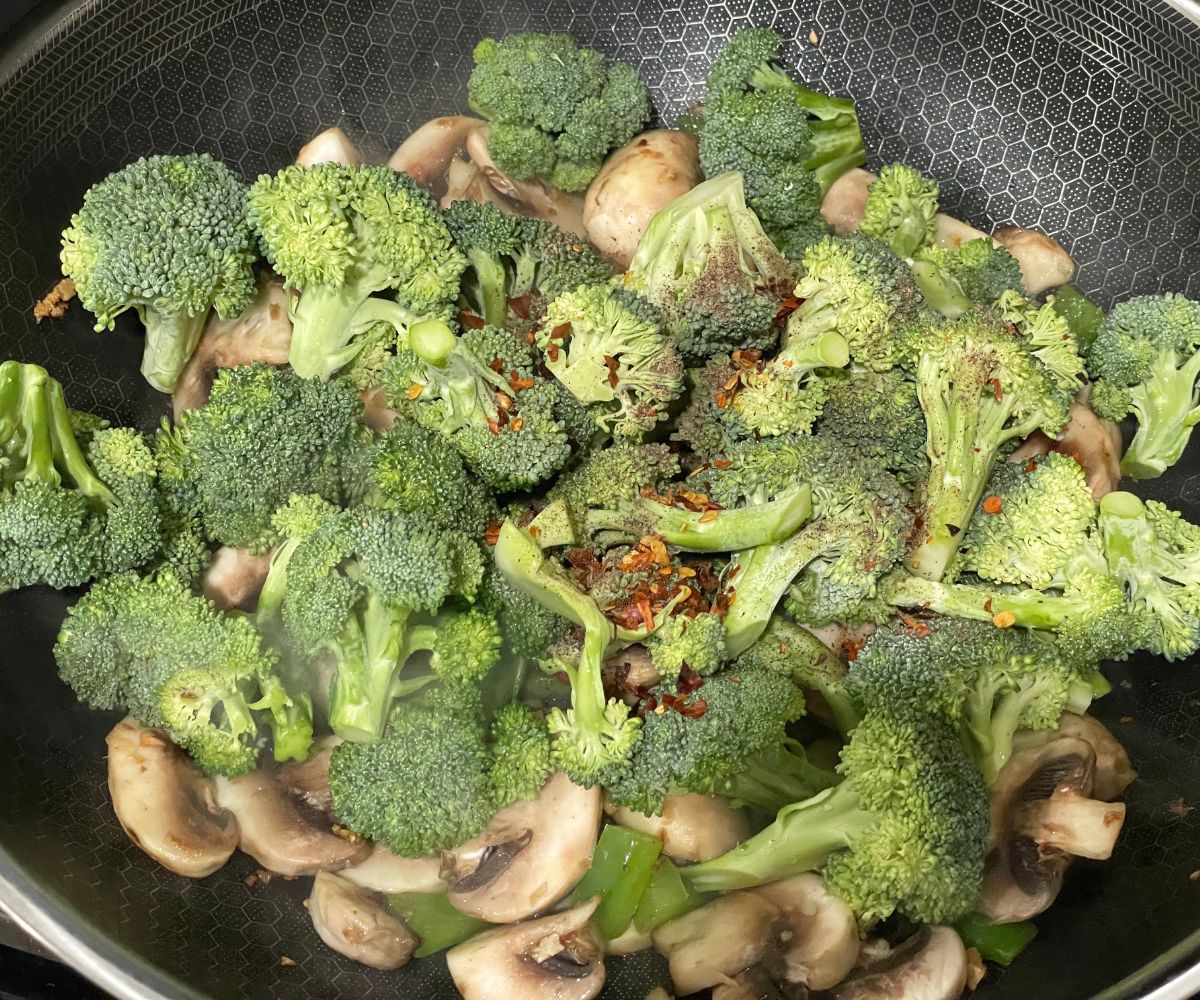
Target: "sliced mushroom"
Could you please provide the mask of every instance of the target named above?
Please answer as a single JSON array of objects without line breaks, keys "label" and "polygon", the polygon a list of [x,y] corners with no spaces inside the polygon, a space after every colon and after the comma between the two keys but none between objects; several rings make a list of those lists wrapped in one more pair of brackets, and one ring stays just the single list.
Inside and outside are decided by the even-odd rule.
[{"label": "sliced mushroom", "polygon": [[981,895],[981,911],[994,921],[1007,922],[1027,919],[1045,910],[1058,894],[1068,864],[1076,856],[1102,860],[1111,856],[1125,817],[1125,804],[1104,802],[1091,798],[1096,768],[1096,753],[1091,744],[1079,738],[1061,737],[1045,744],[1015,752],[999,773],[989,791],[991,807],[991,831]]},{"label": "sliced mushroom", "polygon": [[381,387],[361,389],[358,396],[363,406],[363,413],[362,420],[365,426],[375,431],[383,431],[391,428],[399,416],[399,412],[390,407],[386,393]]},{"label": "sliced mushroom", "polygon": [[820,877],[814,874],[804,874],[764,885],[751,891],[773,903],[783,917],[785,928],[778,936],[775,948],[783,964],[782,973],[784,982],[814,990],[826,989],[840,982],[853,967],[859,955],[859,937],[857,919],[847,904],[829,891]]},{"label": "sliced mushroom", "polygon": [[580,906],[548,916],[488,931],[450,949],[445,957],[456,988],[465,1000],[589,1000],[599,994],[605,979],[602,942],[590,919],[599,903],[597,897]]},{"label": "sliced mushroom", "polygon": [[270,563],[270,553],[256,554],[248,550],[223,546],[216,551],[209,567],[204,574],[202,582],[202,593],[221,610],[238,610],[250,612],[257,608],[258,600]]},{"label": "sliced mushroom", "polygon": [[260,770],[231,779],[217,778],[217,801],[237,817],[240,833],[239,847],[268,871],[287,876],[312,875],[320,871],[338,871],[365,859],[372,847],[365,840],[336,834],[324,817],[310,815],[300,802],[290,796],[275,773]]},{"label": "sliced mushroom", "polygon": [[287,364],[293,326],[288,314],[290,296],[278,279],[261,282],[253,302],[238,316],[224,321],[214,313],[207,323],[196,350],[181,374],[172,397],[173,414],[176,422],[183,412],[203,406],[207,401],[217,370],[259,361],[278,366]]},{"label": "sliced mushroom", "polygon": [[1120,479],[1121,437],[1119,428],[1113,422],[1097,416],[1087,403],[1085,391],[1071,405],[1068,415],[1068,422],[1056,439],[1051,439],[1040,431],[1035,431],[1011,454],[1010,461],[1017,463],[1027,462],[1029,458],[1053,451],[1073,457],[1084,470],[1087,485],[1097,501],[1118,487]]},{"label": "sliced mushroom", "polygon": [[965,988],[968,970],[966,951],[959,936],[950,927],[926,926],[900,945],[862,965],[843,982],[830,990],[827,995],[832,1000],[958,1000]]},{"label": "sliced mushroom", "polygon": [[628,267],[638,244],[650,221],[657,212],[699,183],[702,178],[698,155],[698,143],[694,136],[678,130],[661,129],[644,132],[610,154],[587,190],[584,201],[581,230],[606,258],[621,269]]},{"label": "sliced mushroom", "polygon": [[482,169],[471,161],[456,157],[451,162],[446,178],[446,189],[439,202],[440,207],[444,210],[455,201],[468,200],[493,204],[502,212],[512,215],[519,214],[514,203],[495,189]]},{"label": "sliced mushroom", "polygon": [[830,186],[823,199],[820,208],[821,215],[837,234],[842,235],[857,230],[865,214],[866,204],[870,186],[879,178],[875,173],[857,167],[849,170]]},{"label": "sliced mushroom", "polygon": [[652,688],[660,683],[661,678],[645,646],[640,644],[634,644],[623,648],[605,661],[603,669],[604,682],[606,690],[612,689],[620,692],[623,698],[632,705],[636,704],[638,697],[638,690]]},{"label": "sliced mushroom", "polygon": [[1037,295],[1070,282],[1075,277],[1077,270],[1076,263],[1061,245],[1050,237],[1035,230],[1008,225],[996,228],[993,238],[1010,252],[1021,266],[1023,284],[1030,295]]},{"label": "sliced mushroom", "polygon": [[363,161],[362,154],[340,127],[332,127],[321,132],[304,146],[297,155],[296,163],[305,167],[327,162],[351,166],[360,165]]},{"label": "sliced mushroom", "polygon": [[1104,801],[1112,801],[1119,797],[1137,776],[1125,749],[1105,726],[1092,716],[1086,714],[1064,713],[1056,730],[1022,731],[1016,734],[1013,750],[1018,751],[1041,746],[1061,736],[1084,740],[1091,745],[1096,754],[1095,776],[1091,796]]},{"label": "sliced mushroom", "polygon": [[106,738],[108,749],[108,786],[117,818],[133,842],[162,866],[179,875],[198,879],[219,870],[228,861],[238,844],[238,825],[233,815],[216,804],[212,780],[205,778],[186,756],[162,730],[144,728],[131,716],[118,723]]},{"label": "sliced mushroom", "polygon": [[590,866],[598,834],[601,815],[601,788],[584,789],[560,772],[549,779],[536,800],[517,802],[498,812],[482,833],[444,855],[440,874],[449,885],[449,902],[462,912],[493,923],[511,923],[548,909],[567,895]]},{"label": "sliced mushroom", "polygon": [[365,860],[342,871],[341,876],[359,886],[387,894],[394,894],[410,892],[441,892],[447,888],[440,876],[441,859],[435,856],[419,858],[407,858],[395,854],[384,845],[376,843]]},{"label": "sliced mushroom", "polygon": [[445,189],[445,179],[447,171],[457,154],[464,150],[468,135],[486,124],[483,120],[468,116],[443,116],[427,122],[409,135],[388,160],[388,165],[411,176],[417,183],[436,195]]},{"label": "sliced mushroom", "polygon": [[783,925],[778,907],[764,896],[746,891],[736,891],[719,897],[706,905],[655,929],[652,936],[656,949],[667,959],[673,984],[680,993],[688,994],[716,986],[761,963]]},{"label": "sliced mushroom", "polygon": [[744,813],[731,807],[726,800],[717,796],[684,794],[665,796],[661,815],[651,816],[606,801],[605,810],[617,823],[659,838],[663,844],[662,853],[677,861],[700,862],[719,856],[749,837],[752,831]]},{"label": "sliced mushroom", "polygon": [[316,742],[308,758],[303,761],[290,761],[279,766],[275,773],[278,781],[288,794],[314,815],[332,823],[332,797],[329,785],[329,773],[332,750],[343,741],[337,736],[326,736]]},{"label": "sliced mushroom", "polygon": [[943,213],[938,213],[935,219],[934,242],[938,245],[951,250],[956,250],[964,243],[981,238],[988,238],[987,234],[965,222]]},{"label": "sliced mushroom", "polygon": [[332,949],[360,964],[383,970],[392,970],[407,964],[419,944],[419,940],[400,919],[390,912],[382,897],[350,882],[338,875],[323,871],[316,874],[311,893],[305,905],[318,935]]}]

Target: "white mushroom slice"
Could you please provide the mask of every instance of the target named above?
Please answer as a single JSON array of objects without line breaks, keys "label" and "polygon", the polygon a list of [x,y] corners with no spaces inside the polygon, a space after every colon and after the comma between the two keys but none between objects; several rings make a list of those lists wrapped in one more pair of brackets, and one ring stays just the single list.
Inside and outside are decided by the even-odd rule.
[{"label": "white mushroom slice", "polygon": [[334,748],[343,741],[337,736],[326,736],[316,741],[308,758],[303,761],[289,761],[279,766],[275,773],[278,782],[288,793],[314,814],[332,820],[332,797],[329,785],[329,774],[331,755]]},{"label": "white mushroom slice", "polygon": [[1079,398],[1071,404],[1068,414],[1068,422],[1055,440],[1036,430],[1010,455],[1010,462],[1019,463],[1052,450],[1073,457],[1084,470],[1087,485],[1097,501],[1118,487],[1120,479],[1121,435],[1117,425],[1096,415],[1087,404],[1085,394],[1081,393]]},{"label": "white mushroom slice", "polygon": [[968,970],[966,951],[959,936],[949,927],[927,926],[885,955],[864,965],[844,982],[829,991],[830,1000],[958,1000],[965,988]]},{"label": "white mushroom slice", "polygon": [[847,904],[829,891],[819,876],[809,873],[761,886],[752,891],[774,903],[788,927],[778,938],[778,950],[783,960],[784,975],[788,983],[802,985],[811,990],[821,990],[834,986],[848,974],[859,956],[859,937],[857,919]]},{"label": "white mushroom slice", "polygon": [[938,245],[951,250],[956,250],[964,243],[981,238],[988,238],[987,234],[969,224],[943,213],[938,213],[935,219],[934,242]]},{"label": "white mushroom slice", "polygon": [[661,678],[645,646],[640,644],[633,644],[625,647],[605,660],[603,670],[605,688],[619,690],[625,699],[632,705],[638,700],[637,692],[639,688],[652,688],[660,683]]},{"label": "white mushroom slice", "polygon": [[469,200],[492,204],[505,214],[514,215],[519,214],[514,203],[493,188],[487,176],[482,169],[471,161],[457,157],[451,162],[447,175],[446,191],[439,200],[439,206],[444,212],[454,201]]},{"label": "white mushroom slice", "polygon": [[239,316],[226,320],[220,319],[214,312],[207,322],[197,347],[177,381],[172,397],[173,417],[177,421],[182,413],[202,406],[207,402],[213,380],[218,370],[258,361],[278,366],[287,364],[292,332],[292,324],[288,314],[290,296],[278,279],[261,283],[253,301]]},{"label": "white mushroom slice", "polygon": [[858,229],[865,214],[866,204],[870,185],[878,179],[877,175],[865,169],[856,167],[851,169],[838,178],[825,194],[820,207],[821,215],[837,234],[843,235]]},{"label": "white mushroom slice", "polygon": [[256,771],[233,779],[217,778],[217,801],[237,817],[240,833],[239,847],[268,871],[287,876],[312,875],[319,871],[337,871],[363,860],[370,852],[371,846],[367,841],[339,836],[324,820],[315,821],[304,815],[298,802],[289,796],[274,774],[263,771]]},{"label": "white mushroom slice", "polygon": [[443,191],[446,172],[456,155],[464,149],[469,134],[485,125],[483,120],[468,116],[442,116],[425,123],[405,139],[388,160],[388,165],[411,176],[417,183],[431,191]]},{"label": "white mushroom slice", "polygon": [[583,211],[584,201],[581,196],[564,193],[535,180],[524,181],[511,178],[496,166],[488,148],[489,129],[484,127],[471,131],[466,138],[466,149],[472,161],[481,169],[494,189],[514,202],[519,214],[536,217],[553,223],[568,233],[581,234],[585,231]]},{"label": "white mushroom slice", "polygon": [[317,872],[306,905],[315,930],[323,941],[334,950],[358,963],[382,970],[392,970],[407,964],[419,944],[419,940],[402,921],[388,910],[385,901],[379,896],[329,872]]},{"label": "white mushroom slice", "polygon": [[782,924],[779,908],[766,897],[746,891],[736,891],[720,897],[702,907],[655,929],[652,935],[655,947],[667,959],[673,983],[680,994],[690,994],[725,982],[758,963],[772,946],[773,939]]},{"label": "white mushroom slice", "polygon": [[731,807],[726,800],[717,796],[684,794],[665,796],[661,815],[651,816],[606,801],[605,810],[617,823],[658,838],[663,842],[662,853],[677,861],[694,862],[705,861],[725,853],[750,836],[752,831],[744,813]]},{"label": "white mushroom slice", "polygon": [[691,189],[702,180],[696,137],[684,132],[664,129],[645,132],[610,154],[587,190],[584,200],[581,230],[605,257],[622,270],[628,267],[638,243],[652,218],[661,209]]},{"label": "white mushroom slice", "polygon": [[584,904],[560,913],[488,931],[450,949],[445,957],[456,988],[465,1000],[589,1000],[599,994],[605,979],[602,942],[590,919],[600,901],[597,897]]},{"label": "white mushroom slice", "polygon": [[217,550],[209,567],[204,574],[202,582],[202,594],[222,610],[255,611],[270,562],[270,553],[256,554],[244,549],[223,546]]},{"label": "white mushroom slice", "polygon": [[396,894],[410,892],[441,892],[447,888],[440,876],[441,859],[435,856],[419,858],[407,858],[395,854],[384,845],[377,842],[366,859],[342,871],[342,877],[362,887],[387,894]]},{"label": "white mushroom slice", "polygon": [[1051,289],[1065,284],[1073,280],[1077,272],[1076,263],[1060,244],[1045,234],[1029,229],[1009,225],[998,227],[992,237],[1010,252],[1021,266],[1023,283],[1029,295],[1039,295]]},{"label": "white mushroom slice", "polygon": [[238,845],[238,825],[232,814],[215,803],[213,786],[162,730],[144,728],[130,716],[117,724],[106,738],[108,749],[108,785],[117,819],[135,844],[161,865],[174,873],[193,878],[202,878],[222,868]]},{"label": "white mushroom slice", "polygon": [[1019,731],[1014,738],[1014,752],[1041,746],[1061,736],[1084,740],[1091,745],[1096,754],[1095,776],[1091,793],[1092,797],[1109,802],[1118,798],[1137,776],[1125,749],[1105,726],[1092,716],[1086,714],[1064,713],[1056,730]]},{"label": "white mushroom slice", "polygon": [[556,773],[547,782],[536,800],[517,802],[498,812],[482,833],[444,855],[440,875],[450,885],[448,900],[460,911],[493,923],[510,923],[544,911],[565,897],[589,869],[598,835],[601,815],[601,788],[586,789],[572,783],[564,773]]},{"label": "white mushroom slice", "polygon": [[362,154],[340,127],[332,127],[321,132],[304,146],[297,155],[296,164],[303,166],[310,166],[322,163],[335,163],[347,166],[360,165],[363,161]]}]

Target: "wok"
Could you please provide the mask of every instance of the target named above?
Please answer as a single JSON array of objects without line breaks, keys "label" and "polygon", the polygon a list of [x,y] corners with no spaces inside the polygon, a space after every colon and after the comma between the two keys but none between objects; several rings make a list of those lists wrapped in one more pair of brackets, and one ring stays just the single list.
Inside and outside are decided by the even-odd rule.
[{"label": "wok", "polygon": [[[788,55],[808,81],[857,98],[873,164],[902,158],[939,178],[947,210],[981,225],[1012,221],[1056,235],[1080,261],[1082,288],[1105,304],[1130,293],[1172,289],[1200,297],[1200,28],[1168,6],[1128,0],[875,0],[637,4],[618,0],[541,5],[405,0],[73,0],[44,5],[0,55],[0,355],[47,365],[75,406],[150,428],[168,408],[138,375],[140,336],[133,321],[98,336],[77,307],[62,321],[35,326],[29,307],[55,282],[59,233],[88,185],[139,154],[207,149],[251,177],[286,163],[319,128],[339,124],[381,161],[415,124],[463,106],[471,47],[480,36],[526,29],[561,29],[641,69],[667,122],[698,96],[708,59],[734,25],[773,25],[794,39]],[[320,945],[301,906],[303,883],[245,884],[254,864],[241,855],[216,876],[190,883],[159,868],[130,843],[112,816],[105,785],[103,736],[114,719],[82,709],[58,679],[49,650],[71,595],[31,589],[0,600],[0,900],[58,953],[116,995],[132,997],[436,997],[453,995],[443,963],[435,959],[385,976],[352,965]],[[1129,820],[1115,859],[1104,865],[1075,864],[1057,906],[1039,920],[1041,936],[1011,969],[986,978],[979,1000],[1184,997],[1200,989],[1200,810],[1200,716],[1198,665],[1145,659],[1112,668],[1115,690],[1096,710],[1127,746],[1142,778],[1129,791]],[[1200,518],[1200,444],[1174,470],[1148,486],[1148,492]],[[608,998],[635,1000],[665,978],[661,964],[647,954],[609,963]]]}]

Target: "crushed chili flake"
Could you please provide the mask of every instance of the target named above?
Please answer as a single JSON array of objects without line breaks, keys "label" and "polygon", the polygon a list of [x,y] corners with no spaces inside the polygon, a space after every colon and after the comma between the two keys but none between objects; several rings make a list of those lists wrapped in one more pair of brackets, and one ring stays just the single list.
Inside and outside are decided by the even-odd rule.
[{"label": "crushed chili flake", "polygon": [[993,378],[988,381],[993,388],[994,398],[998,402],[1003,400],[1003,393],[1000,381],[998,378]]},{"label": "crushed chili flake", "polygon": [[523,426],[523,419],[520,417],[514,417],[510,423],[511,429],[515,432],[519,432]]},{"label": "crushed chili flake", "polygon": [[673,707],[679,714],[691,719],[698,719],[704,716],[707,711],[707,705],[706,700],[702,698],[682,704],[677,704]]},{"label": "crushed chili flake", "polygon": [[460,324],[465,327],[471,329],[481,329],[486,325],[485,320],[481,317],[469,310],[462,310],[459,315]]},{"label": "crushed chili flake", "polygon": [[715,469],[721,470],[729,468],[733,463],[728,459],[723,458],[713,459],[712,465]]},{"label": "crushed chili flake", "polygon": [[848,662],[854,662],[856,659],[864,644],[862,640],[847,638],[842,641],[842,650]]},{"label": "crushed chili flake", "polygon": [[566,339],[570,334],[573,326],[568,322],[563,322],[552,328],[548,338],[552,341],[561,341]]},{"label": "crushed chili flake", "polygon": [[486,544],[490,546],[496,546],[502,526],[500,521],[492,521],[486,526],[484,537]]},{"label": "crushed chili flake", "polygon": [[489,418],[487,421],[488,430],[493,436],[498,436],[500,431],[500,425],[496,420]]},{"label": "crushed chili flake", "polygon": [[536,539],[540,536],[541,530],[538,526],[534,525],[530,525],[528,528],[528,532],[532,538]]},{"label": "crushed chili flake", "polygon": [[508,304],[513,313],[521,319],[528,319],[530,313],[531,303],[531,296],[528,294],[508,299]]},{"label": "crushed chili flake", "polygon": [[992,598],[988,597],[983,606],[984,611],[990,614],[992,613]]},{"label": "crushed chili flake", "polygon": [[516,392],[522,391],[533,388],[535,382],[532,378],[522,377],[517,370],[513,369],[508,376],[508,385]]},{"label": "crushed chili flake", "polygon": [[407,389],[406,396],[409,401],[417,399],[422,393],[425,387],[423,384],[414,383]]},{"label": "crushed chili flake", "polygon": [[551,363],[557,362],[560,354],[559,348],[557,344],[552,341],[548,346],[546,353],[548,358]]},{"label": "crushed chili flake", "polygon": [[514,399],[506,393],[500,391],[496,393],[496,403],[500,411],[507,412],[511,410],[514,403]]},{"label": "crushed chili flake", "polygon": [[710,523],[716,521],[719,515],[719,511],[715,509],[710,509],[702,513],[698,519],[699,523]]},{"label": "crushed chili flake", "polygon": [[607,380],[610,387],[615,388],[618,384],[618,378],[619,364],[616,358],[605,354],[604,360],[608,373]]},{"label": "crushed chili flake", "polygon": [[500,358],[496,358],[487,364],[492,371],[499,373],[503,371],[504,367],[504,361]]},{"label": "crushed chili flake", "polygon": [[682,695],[688,695],[694,692],[704,685],[704,678],[686,663],[682,667],[676,685],[677,691]]},{"label": "crushed chili flake", "polygon": [[990,495],[982,502],[982,508],[986,514],[995,515],[1000,514],[1003,506],[1002,498],[996,495]]},{"label": "crushed chili flake", "polygon": [[995,626],[1002,629],[1012,627],[1016,622],[1016,615],[1011,611],[1006,610],[993,615],[992,621]]},{"label": "crushed chili flake", "polygon": [[1024,470],[1027,474],[1036,471],[1038,463],[1036,459],[1031,458],[1025,465]]},{"label": "crushed chili flake", "polygon": [[732,400],[731,396],[723,390],[716,393],[714,399],[715,405],[720,409],[727,409]]}]

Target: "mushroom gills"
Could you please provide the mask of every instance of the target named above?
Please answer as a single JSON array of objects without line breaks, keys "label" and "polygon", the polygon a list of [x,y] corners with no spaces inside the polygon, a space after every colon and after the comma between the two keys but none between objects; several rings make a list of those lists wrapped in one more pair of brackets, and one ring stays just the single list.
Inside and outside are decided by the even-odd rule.
[{"label": "mushroom gills", "polygon": [[[446,871],[447,880],[451,890],[456,893],[469,893],[483,888],[497,879],[510,867],[517,857],[533,841],[533,830],[525,829],[512,839],[499,844],[489,845],[471,859],[473,864],[469,871],[460,875],[454,870]],[[468,859],[462,855],[460,862]]]},{"label": "mushroom gills", "polygon": [[117,819],[134,844],[165,868],[184,877],[203,878],[224,866],[238,846],[239,830],[234,814],[216,804],[213,782],[204,776],[162,730],[145,728],[129,716],[112,728],[106,739],[108,750],[108,785]]},{"label": "mushroom gills", "polygon": [[408,963],[420,941],[400,919],[390,912],[381,897],[350,882],[341,876],[322,871],[315,875],[312,891],[305,905],[318,935],[332,949],[361,964],[382,970],[393,970]]},{"label": "mushroom gills", "polygon": [[445,957],[455,985],[464,1000],[511,1000],[514,996],[527,1000],[589,1000],[599,994],[605,979],[602,941],[590,920],[600,900],[596,897],[581,905],[549,916],[495,928],[450,949]]},{"label": "mushroom gills", "polygon": [[925,926],[905,941],[881,956],[868,961],[837,986],[818,996],[832,1000],[957,1000],[965,988],[968,969],[966,950],[956,932],[949,928],[940,926]]}]

